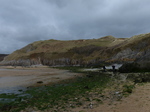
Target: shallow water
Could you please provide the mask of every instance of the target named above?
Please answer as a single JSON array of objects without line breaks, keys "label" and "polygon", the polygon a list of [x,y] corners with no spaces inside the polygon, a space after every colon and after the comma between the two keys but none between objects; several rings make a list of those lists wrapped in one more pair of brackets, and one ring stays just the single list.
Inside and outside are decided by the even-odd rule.
[{"label": "shallow water", "polygon": [[29,79],[31,79],[29,77],[25,76],[8,76],[6,77],[0,77],[0,94],[3,93],[13,93],[17,94],[20,93],[20,90],[26,90],[26,86],[32,83],[27,81]]},{"label": "shallow water", "polygon": [[0,94],[4,93],[8,94],[9,93],[19,94],[28,89],[25,87],[17,86],[19,87],[10,87],[0,88]]}]

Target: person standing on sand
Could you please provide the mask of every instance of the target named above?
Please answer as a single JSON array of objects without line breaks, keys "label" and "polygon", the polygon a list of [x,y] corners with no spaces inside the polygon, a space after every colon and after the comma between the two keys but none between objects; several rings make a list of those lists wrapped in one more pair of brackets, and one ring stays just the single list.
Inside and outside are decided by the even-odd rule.
[{"label": "person standing on sand", "polygon": [[106,71],[106,67],[104,65],[103,67],[103,71],[105,72]]},{"label": "person standing on sand", "polygon": [[114,73],[115,71],[115,65],[112,65],[112,69]]}]

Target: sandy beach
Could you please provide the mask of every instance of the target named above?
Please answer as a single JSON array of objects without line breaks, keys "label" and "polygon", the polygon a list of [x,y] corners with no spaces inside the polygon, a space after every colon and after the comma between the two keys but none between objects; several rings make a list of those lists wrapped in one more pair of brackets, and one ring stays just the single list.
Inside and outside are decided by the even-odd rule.
[{"label": "sandy beach", "polygon": [[[40,66],[36,67],[28,68],[17,67],[15,68],[11,66],[3,67],[1,65],[0,70],[0,93],[9,92],[13,92],[12,88],[20,89],[17,87],[23,87],[36,86],[45,85],[63,80],[76,77],[76,76],[80,76],[83,74],[77,73],[72,73],[67,70],[62,70],[50,68],[46,66]],[[107,102],[107,101],[93,108],[87,108],[87,109],[82,106],[81,107],[77,107],[73,109],[70,110],[73,112],[117,112],[149,112],[150,108],[150,95],[149,97],[150,91],[150,83],[146,83],[148,84],[141,85],[137,85],[132,94],[127,97],[122,99],[119,101],[114,101],[113,103]],[[44,83],[37,83],[38,81],[42,81]],[[45,110],[44,112],[49,112],[49,110],[47,111]],[[36,112],[40,112],[42,111],[38,111]]]},{"label": "sandy beach", "polygon": [[[45,85],[56,82],[66,79],[72,78],[78,76],[82,74],[72,73],[67,70],[62,70],[50,68],[46,66],[39,66],[30,68],[16,67],[17,68],[10,66],[1,66],[0,69],[0,93],[3,93],[4,91],[8,91],[7,92],[13,88],[18,88],[34,86],[38,86]],[[41,82],[42,83],[37,83],[37,82]]]}]

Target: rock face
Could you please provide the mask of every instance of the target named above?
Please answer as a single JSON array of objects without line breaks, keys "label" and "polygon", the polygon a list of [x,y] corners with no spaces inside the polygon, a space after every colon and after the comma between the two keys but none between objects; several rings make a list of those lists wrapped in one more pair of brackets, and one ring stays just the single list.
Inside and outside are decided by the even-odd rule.
[{"label": "rock face", "polygon": [[115,55],[114,54],[114,58],[113,56],[112,59],[120,61],[134,61],[137,57],[137,53],[139,52],[135,50],[131,50],[131,48],[126,48],[126,49],[119,52]]},{"label": "rock face", "polygon": [[149,62],[150,58],[150,33],[146,34],[143,34],[131,37],[132,38],[117,38],[110,36],[103,37],[98,39],[84,40],[61,41],[57,40],[53,40],[39,41],[32,43],[21,49],[14,52],[6,57],[1,63],[1,65],[17,65],[28,66],[36,64],[40,64],[52,66],[63,65],[83,65],[98,64],[102,62],[115,63],[117,62],[122,63],[129,63],[133,62],[140,63],[140,67],[141,66],[145,66],[145,62],[146,63]]}]

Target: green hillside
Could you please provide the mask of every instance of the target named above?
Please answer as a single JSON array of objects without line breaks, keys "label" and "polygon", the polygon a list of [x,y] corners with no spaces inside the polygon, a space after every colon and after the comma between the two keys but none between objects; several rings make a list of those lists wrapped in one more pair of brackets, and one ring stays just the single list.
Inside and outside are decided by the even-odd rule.
[{"label": "green hillside", "polygon": [[29,65],[35,64],[54,65],[75,65],[79,64],[79,65],[83,64],[96,63],[103,61],[108,62],[113,62],[134,61],[140,58],[144,55],[143,52],[147,52],[148,51],[150,47],[149,42],[150,44],[150,35],[149,33],[147,34],[143,34],[134,36],[130,38],[116,38],[112,36],[108,36],[99,38],[97,39],[71,40],[67,41],[57,40],[50,39],[52,40],[37,41],[26,46],[25,47],[13,52],[13,53],[6,57],[2,64],[25,64],[25,63]]}]

